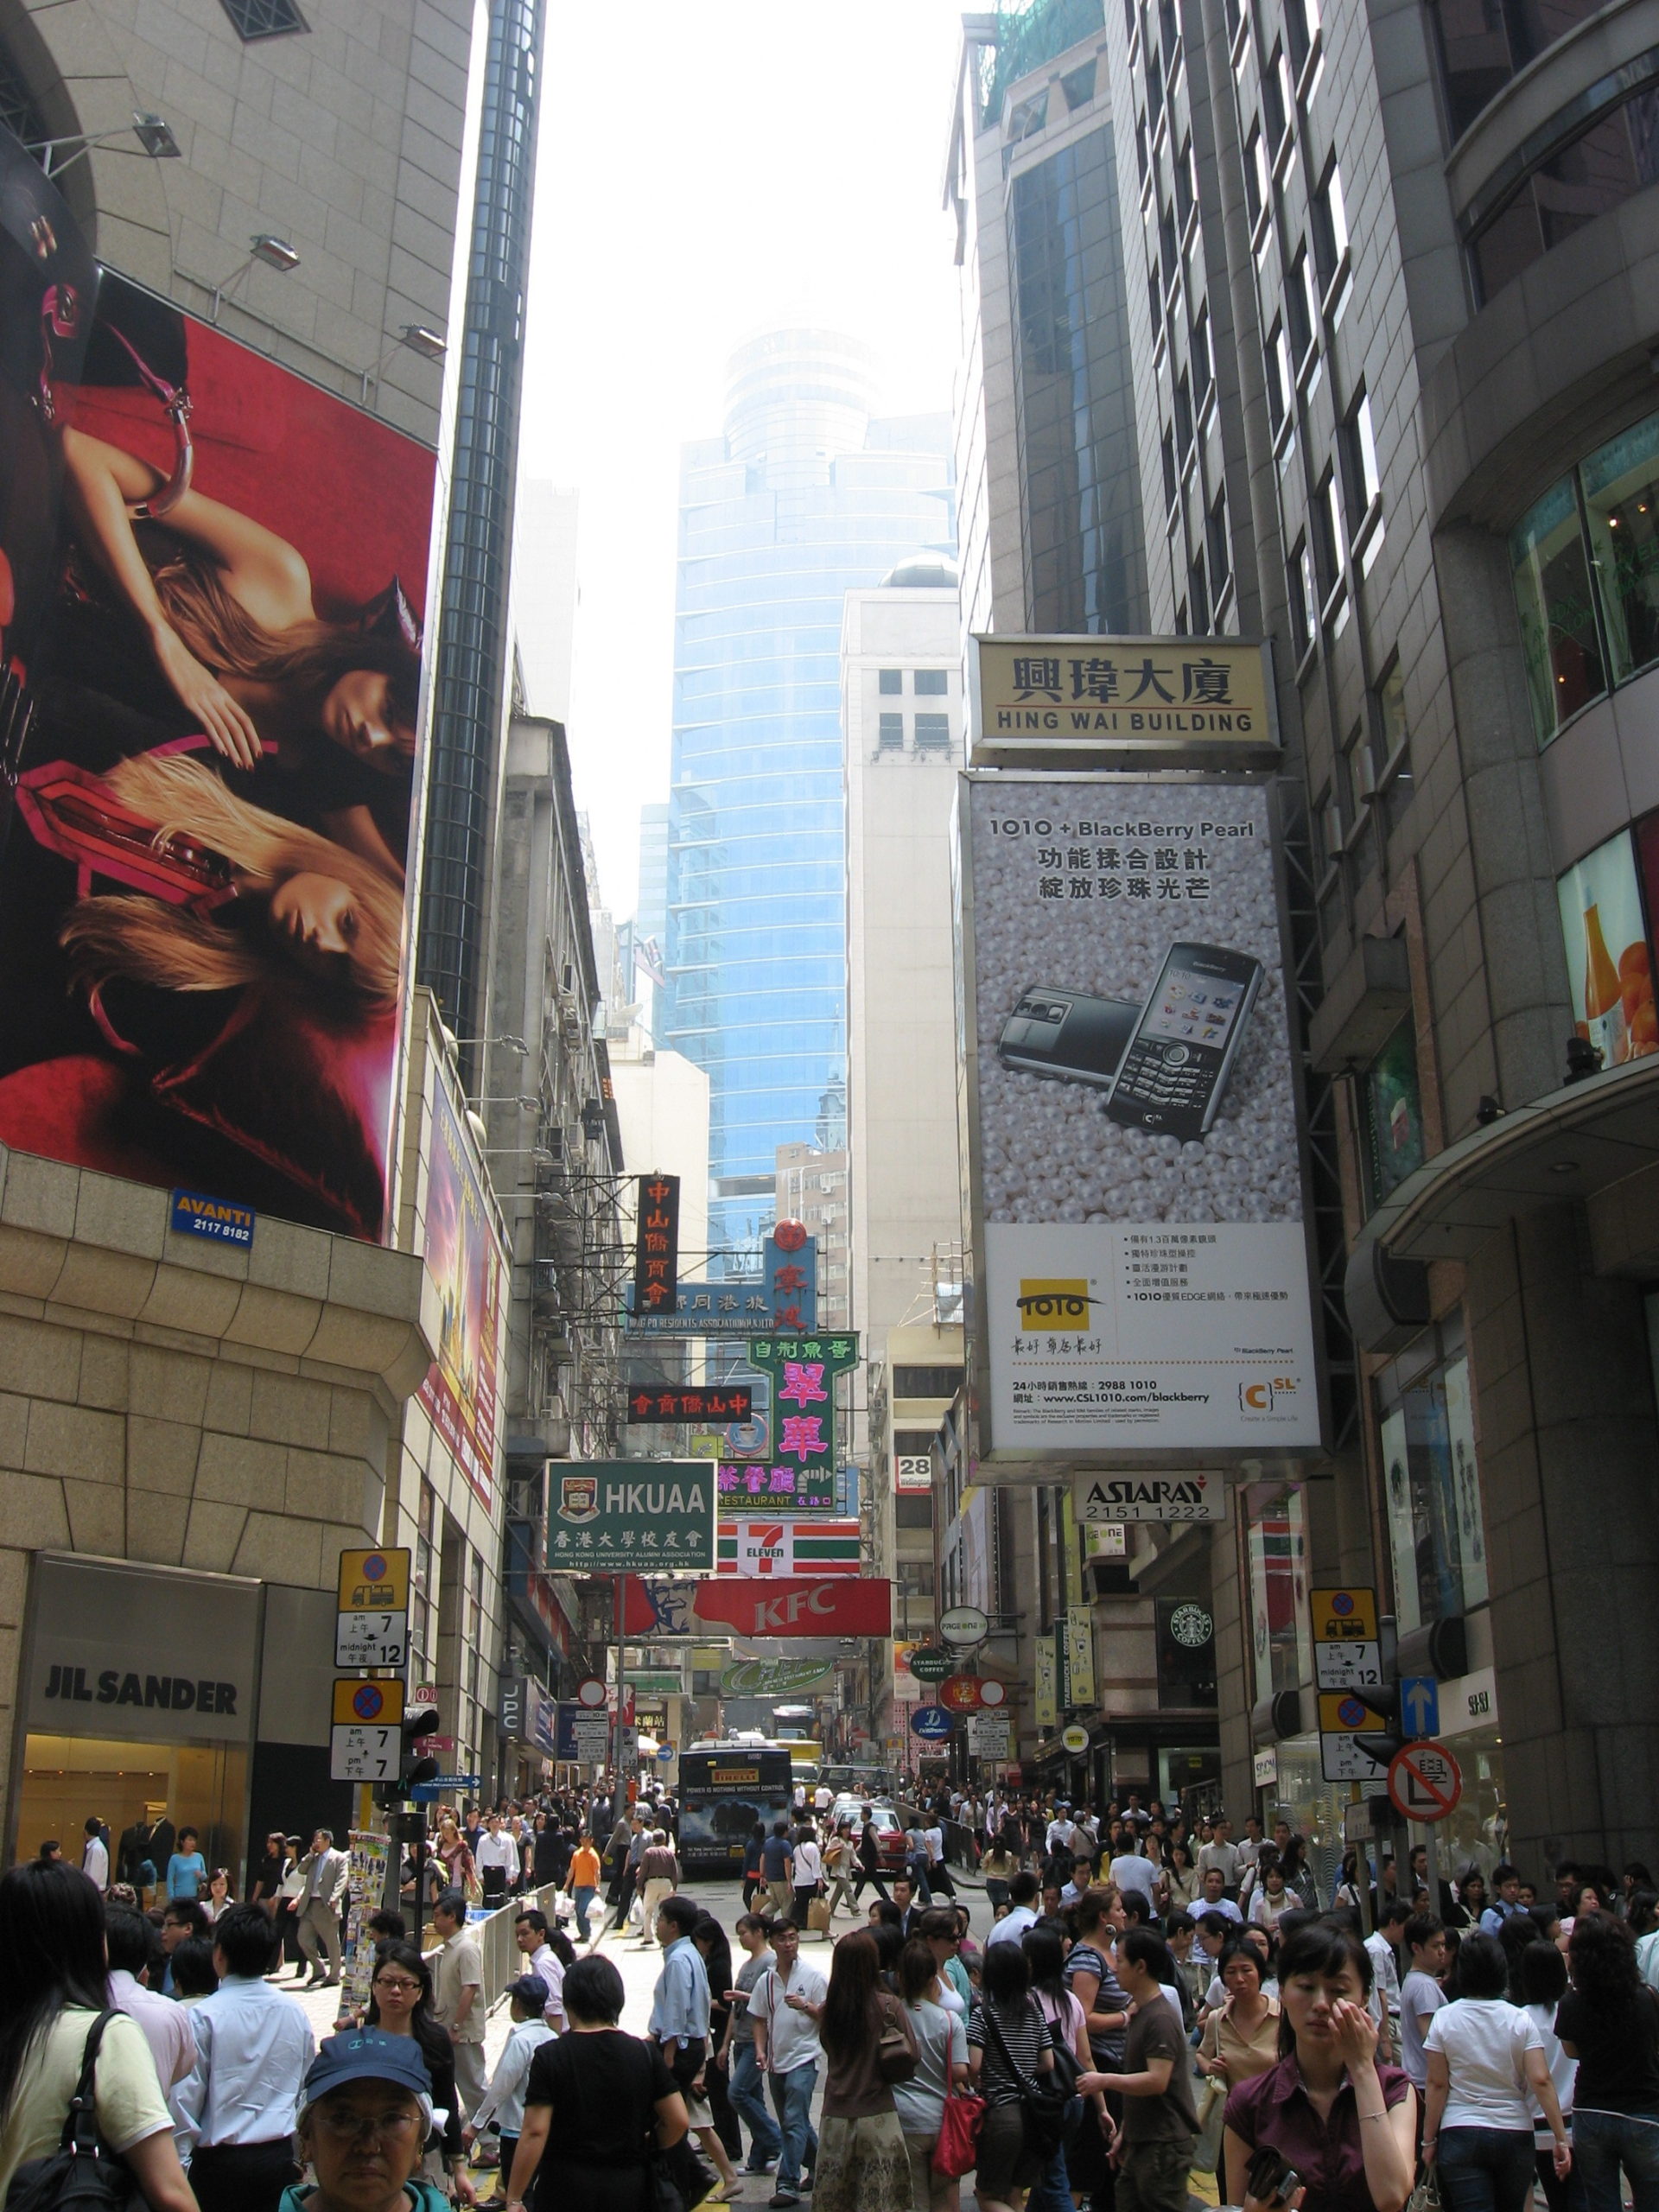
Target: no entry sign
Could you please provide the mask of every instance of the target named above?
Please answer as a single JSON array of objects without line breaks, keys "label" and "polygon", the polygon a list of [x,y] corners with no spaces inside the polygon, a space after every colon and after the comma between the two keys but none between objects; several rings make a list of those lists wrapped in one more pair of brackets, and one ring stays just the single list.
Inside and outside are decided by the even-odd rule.
[{"label": "no entry sign", "polygon": [[1447,1817],[1459,1802],[1463,1787],[1461,1770],[1453,1755],[1439,1742],[1427,1741],[1408,1745],[1397,1752],[1389,1766],[1388,1791],[1395,1809],[1408,1821],[1432,1824]]}]

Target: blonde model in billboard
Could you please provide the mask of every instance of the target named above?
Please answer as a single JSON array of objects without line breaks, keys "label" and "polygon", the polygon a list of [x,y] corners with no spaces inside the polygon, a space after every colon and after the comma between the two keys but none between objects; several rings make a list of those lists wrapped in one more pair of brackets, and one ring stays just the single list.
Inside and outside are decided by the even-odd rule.
[{"label": "blonde model in billboard", "polygon": [[420,664],[418,639],[400,600],[387,598],[372,611],[388,618],[377,628],[319,619],[306,562],[280,535],[191,487],[167,506],[164,522],[133,518],[162,493],[168,480],[151,462],[68,427],[61,432],[67,503],[84,545],[137,623],[158,670],[186,714],[231,767],[251,772],[270,750],[282,755],[287,772],[320,784],[319,825],[401,882],[403,870],[365,804],[327,804],[329,776],[318,774],[320,740],[381,774],[408,773],[413,760]]}]

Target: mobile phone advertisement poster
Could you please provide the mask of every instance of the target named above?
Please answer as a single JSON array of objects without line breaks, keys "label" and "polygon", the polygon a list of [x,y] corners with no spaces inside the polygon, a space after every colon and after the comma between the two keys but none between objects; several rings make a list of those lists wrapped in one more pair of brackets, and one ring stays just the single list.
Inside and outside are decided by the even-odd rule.
[{"label": "mobile phone advertisement poster", "polygon": [[1292,1051],[1268,798],[1261,786],[977,775],[964,778],[960,817],[962,986],[968,1071],[965,1152],[972,1189],[983,1456],[1005,1460],[1094,1453],[1318,1446],[1320,1428]]}]

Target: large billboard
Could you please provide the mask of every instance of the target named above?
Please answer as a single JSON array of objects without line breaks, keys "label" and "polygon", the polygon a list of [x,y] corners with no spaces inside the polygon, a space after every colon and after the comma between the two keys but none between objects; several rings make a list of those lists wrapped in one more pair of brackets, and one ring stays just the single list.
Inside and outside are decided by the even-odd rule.
[{"label": "large billboard", "polygon": [[959,810],[959,929],[981,1458],[1005,1463],[1082,1455],[1316,1447],[1321,1438],[1294,1085],[1269,798],[1260,785],[979,774],[963,778]]},{"label": "large billboard", "polygon": [[425,1211],[425,1267],[440,1296],[438,1354],[418,1393],[442,1440],[486,1510],[493,1504],[495,1454],[499,1427],[499,1374],[505,1261],[491,1209],[472,1163],[454,1106],[442,1081],[436,1083],[432,1103]]},{"label": "large billboard", "polygon": [[0,543],[17,589],[0,592],[9,630],[4,768],[12,800],[0,865],[0,1140],[22,1149],[375,1240],[385,1234],[388,1154],[396,1068],[434,458],[426,448],[116,275],[91,270],[45,181],[9,146],[10,216],[24,205],[27,260],[8,221],[0,371],[10,428],[0,447]]}]

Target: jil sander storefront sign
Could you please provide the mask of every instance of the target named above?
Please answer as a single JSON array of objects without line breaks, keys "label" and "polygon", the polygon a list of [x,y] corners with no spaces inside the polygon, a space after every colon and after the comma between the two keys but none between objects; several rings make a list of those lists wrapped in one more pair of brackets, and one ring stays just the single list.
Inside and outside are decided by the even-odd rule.
[{"label": "jil sander storefront sign", "polygon": [[25,1724],[33,1732],[144,1741],[213,1740],[246,1743],[253,1733],[257,1675],[260,1586],[238,1578],[193,1574],[49,1554],[35,1560],[25,1689]]}]

